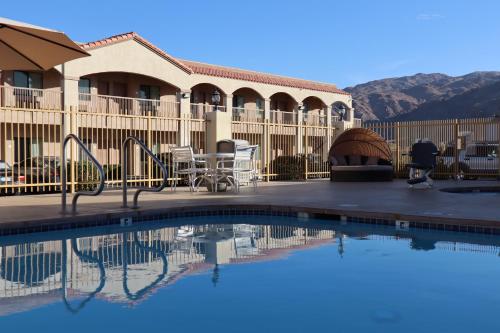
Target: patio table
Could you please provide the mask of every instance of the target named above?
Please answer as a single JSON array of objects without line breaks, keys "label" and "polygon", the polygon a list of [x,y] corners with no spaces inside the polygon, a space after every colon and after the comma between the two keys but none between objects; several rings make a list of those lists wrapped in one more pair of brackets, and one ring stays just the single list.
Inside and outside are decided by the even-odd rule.
[{"label": "patio table", "polygon": [[234,159],[235,153],[205,153],[201,154],[193,154],[194,160],[204,160],[207,164],[208,168],[214,173],[209,177],[203,177],[211,183],[212,187],[212,192],[216,192],[215,189],[216,187],[212,185],[217,181],[217,184],[220,179],[217,179],[217,162],[226,160],[230,160]]}]

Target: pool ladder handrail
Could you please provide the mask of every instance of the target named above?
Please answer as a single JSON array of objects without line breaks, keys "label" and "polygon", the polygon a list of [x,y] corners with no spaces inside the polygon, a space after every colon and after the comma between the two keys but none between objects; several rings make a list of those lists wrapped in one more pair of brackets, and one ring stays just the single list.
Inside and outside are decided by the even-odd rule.
[{"label": "pool ladder handrail", "polygon": [[145,252],[158,254],[162,262],[162,271],[153,282],[139,290],[133,293],[130,290],[128,286],[128,264],[129,258],[128,256],[129,252],[128,237],[129,233],[123,233],[122,238],[122,250],[123,256],[122,265],[123,271],[122,286],[127,298],[132,301],[136,301],[140,300],[152,290],[156,286],[166,278],[168,271],[168,260],[166,255],[164,251],[160,248],[152,247],[144,245],[139,241],[138,232],[133,232],[133,241],[136,246],[140,249],[144,250]]},{"label": "pool ladder handrail", "polygon": [[139,145],[144,152],[159,166],[162,171],[163,175],[163,179],[161,184],[157,187],[142,187],[138,188],[134,195],[133,200],[133,204],[132,208],[135,209],[139,208],[138,203],[138,197],[141,192],[160,192],[167,186],[168,178],[168,172],[165,166],[162,161],[158,159],[146,145],[138,138],[134,136],[129,136],[123,141],[122,146],[121,166],[122,174],[122,208],[128,208],[127,191],[127,180],[128,158],[128,152],[127,145],[129,141],[132,141]]},{"label": "pool ladder handrail", "polygon": [[96,196],[100,194],[104,189],[105,185],[105,174],[102,166],[93,155],[80,139],[74,134],[68,134],[65,138],[62,145],[61,160],[61,186],[62,198],[61,196],[62,214],[66,213],[67,182],[67,174],[66,151],[66,146],[69,141],[73,139],[76,143],[91,160],[94,165],[96,166],[99,173],[100,178],[100,182],[98,187],[93,191],[83,191],[74,193],[72,201],[72,213],[75,214],[76,212],[77,201],[80,196]]},{"label": "pool ladder handrail", "polygon": [[84,308],[88,302],[90,302],[96,295],[102,291],[105,285],[106,281],[106,275],[104,263],[102,259],[98,257],[94,257],[91,255],[84,254],[83,252],[78,249],[78,244],[76,238],[71,238],[71,247],[74,254],[83,262],[88,262],[96,264],[99,270],[100,277],[99,278],[99,284],[97,288],[93,291],[89,293],[87,297],[79,303],[77,307],[72,306],[68,299],[67,288],[67,246],[66,239],[62,240],[62,257],[63,257],[61,270],[62,278],[61,277],[63,296],[62,294],[63,301],[68,311],[74,314],[76,314]]}]

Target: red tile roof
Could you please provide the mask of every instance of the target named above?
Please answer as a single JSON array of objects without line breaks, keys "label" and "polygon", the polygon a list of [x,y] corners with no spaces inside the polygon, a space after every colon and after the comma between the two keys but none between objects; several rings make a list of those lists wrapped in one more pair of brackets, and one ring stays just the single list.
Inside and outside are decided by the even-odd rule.
[{"label": "red tile roof", "polygon": [[246,81],[255,82],[273,85],[320,91],[332,93],[346,94],[350,94],[338,88],[335,85],[287,77],[253,71],[208,64],[185,60],[180,60],[192,69],[194,73],[204,75],[213,76]]},{"label": "red tile roof", "polygon": [[267,84],[288,87],[349,95],[349,93],[337,88],[335,85],[287,77],[240,69],[185,60],[180,60],[168,54],[155,46],[134,32],[131,32],[113,36],[97,41],[81,44],[82,48],[89,50],[110,45],[124,41],[130,40],[134,40],[153,51],[183,70],[191,74],[196,74],[226,78]]},{"label": "red tile roof", "polygon": [[89,50],[106,46],[129,40],[134,40],[151,50],[175,65],[190,74],[194,72],[188,67],[177,59],[158,48],[151,43],[134,32],[125,33],[113,36],[100,40],[79,45],[84,49]]}]

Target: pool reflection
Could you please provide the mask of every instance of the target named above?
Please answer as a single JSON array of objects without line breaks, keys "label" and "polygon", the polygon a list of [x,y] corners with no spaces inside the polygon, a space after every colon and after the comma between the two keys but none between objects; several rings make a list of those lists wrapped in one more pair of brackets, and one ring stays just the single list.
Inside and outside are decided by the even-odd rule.
[{"label": "pool reflection", "polygon": [[335,242],[339,256],[348,256],[349,244],[343,241],[347,238],[381,240],[387,239],[407,241],[412,250],[426,250],[468,251],[481,254],[499,255],[500,243],[497,237],[438,232],[433,233],[414,230],[402,231],[393,228],[354,224],[329,223],[316,225],[310,221],[288,225],[215,224],[205,225],[189,225],[141,230],[126,229],[124,233],[118,226],[112,230],[83,236],[74,231],[66,235],[54,234],[54,238],[48,233],[30,237],[28,242],[19,241],[20,237],[0,239],[0,316],[27,311],[42,305],[62,301],[69,312],[78,313],[95,297],[111,302],[118,302],[134,305],[146,299],[158,289],[172,284],[186,276],[208,271],[214,287],[221,281],[220,265],[272,260],[286,256],[289,251],[309,248]]}]

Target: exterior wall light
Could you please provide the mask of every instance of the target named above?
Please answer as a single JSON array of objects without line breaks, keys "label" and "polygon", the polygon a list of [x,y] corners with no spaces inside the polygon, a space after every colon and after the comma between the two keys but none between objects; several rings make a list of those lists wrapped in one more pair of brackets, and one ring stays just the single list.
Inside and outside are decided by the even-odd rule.
[{"label": "exterior wall light", "polygon": [[340,121],[346,120],[345,119],[346,113],[346,109],[344,105],[340,105],[337,111],[340,117]]},{"label": "exterior wall light", "polygon": [[216,88],[212,95],[212,103],[215,107],[215,110],[218,111],[218,106],[219,106],[221,101],[221,97],[220,93]]}]

